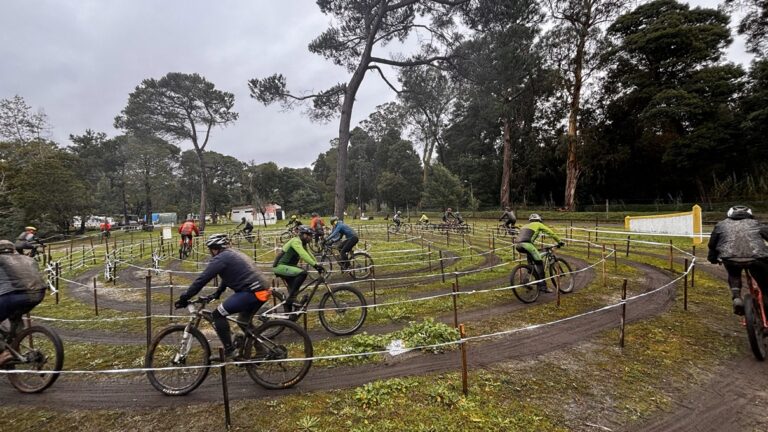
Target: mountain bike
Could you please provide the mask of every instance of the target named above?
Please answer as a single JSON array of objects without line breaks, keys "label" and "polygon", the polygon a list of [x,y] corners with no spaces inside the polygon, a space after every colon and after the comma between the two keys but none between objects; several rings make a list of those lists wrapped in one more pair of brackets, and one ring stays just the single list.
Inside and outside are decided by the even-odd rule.
[{"label": "mountain bike", "polygon": [[21,313],[9,318],[9,328],[0,327],[0,336],[5,343],[7,348],[14,356],[2,366],[3,369],[29,372],[8,374],[9,381],[19,391],[25,393],[39,393],[51,386],[56,381],[63,366],[64,352],[62,340],[55,331],[44,326],[38,325],[23,328]]},{"label": "mountain bike", "polygon": [[437,231],[444,233],[448,231],[452,232],[461,233],[467,233],[471,231],[471,227],[463,221],[459,221],[454,219],[449,219],[448,222],[437,225]]},{"label": "mountain bike", "polygon": [[[569,263],[563,259],[556,256],[554,252],[555,246],[546,246],[541,256],[544,263],[544,267],[547,274],[545,278],[551,280],[555,288],[562,293],[569,293],[573,291],[574,285],[574,279],[572,273],[572,269]],[[539,297],[540,290],[536,282],[539,278],[535,276],[534,269],[534,263],[531,257],[527,255],[528,263],[515,266],[511,271],[510,282],[513,292],[518,299],[525,303],[532,303]]]},{"label": "mountain bike", "polygon": [[[269,319],[261,315],[247,323],[238,322],[234,317],[226,316],[228,320],[236,322],[243,333],[234,335],[233,342],[236,348],[236,359],[246,370],[251,379],[267,389],[283,389],[293,387],[306,376],[312,364],[313,348],[309,335],[296,323],[280,319]],[[153,369],[147,372],[147,377],[154,388],[167,395],[176,396],[188,394],[201,384],[209,374],[211,362],[223,360],[211,357],[211,348],[206,337],[198,327],[205,320],[213,327],[211,312],[205,309],[208,298],[198,298],[187,305],[191,315],[188,324],[168,325],[155,335],[145,356],[145,367]]]},{"label": "mountain bike", "polygon": [[342,273],[348,273],[353,280],[361,280],[370,277],[373,261],[370,255],[366,252],[358,250],[350,253],[348,262],[342,259],[339,248],[336,244],[332,244],[324,243],[321,256],[317,260],[319,264],[323,265],[331,274],[337,269]]},{"label": "mountain bike", "polygon": [[248,232],[243,229],[241,229],[235,233],[233,237],[237,238],[241,238],[245,239],[248,243],[253,243],[254,241],[255,236],[252,232]]},{"label": "mountain bike", "polygon": [[496,231],[497,235],[501,236],[505,235],[509,235],[509,236],[514,238],[515,237],[519,234],[519,228],[516,226],[508,226],[503,223],[502,223],[497,226]]},{"label": "mountain bike", "polygon": [[328,233],[325,227],[321,230],[316,230],[311,241],[308,244],[309,250],[314,254],[320,254],[322,251],[325,237]]},{"label": "mountain bike", "polygon": [[410,234],[412,231],[412,226],[411,224],[402,222],[399,225],[395,223],[389,225],[388,228],[388,232],[392,234],[403,232],[402,233]]},{"label": "mountain bike", "polygon": [[768,333],[768,321],[766,314],[762,292],[747,268],[745,270],[749,292],[743,296],[744,312],[744,319],[748,338],[751,349],[756,359],[760,361],[765,361],[768,352],[767,341]]},{"label": "mountain bike", "polygon": [[285,231],[281,234],[279,238],[282,243],[286,242],[292,238],[298,235],[298,227],[290,227]]},{"label": "mountain bike", "polygon": [[179,254],[179,259],[183,259],[187,257],[191,254],[192,250],[192,237],[185,237],[180,241]]},{"label": "mountain bike", "polygon": [[281,318],[296,321],[302,313],[306,313],[311,302],[321,285],[325,289],[318,305],[318,314],[321,325],[329,332],[336,335],[350,335],[361,328],[367,316],[367,303],[363,294],[357,289],[348,285],[335,286],[331,288],[327,283],[323,274],[318,274],[317,278],[309,281],[298,291],[297,295],[304,293],[294,305],[290,311],[285,303],[287,292],[273,290],[273,295],[276,304],[270,306],[262,315],[275,315]]}]

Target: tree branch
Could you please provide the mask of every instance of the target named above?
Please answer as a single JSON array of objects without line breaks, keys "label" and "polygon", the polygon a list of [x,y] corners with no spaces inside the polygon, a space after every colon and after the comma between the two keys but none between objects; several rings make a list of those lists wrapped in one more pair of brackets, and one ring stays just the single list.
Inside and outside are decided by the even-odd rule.
[{"label": "tree branch", "polygon": [[399,67],[406,67],[424,65],[430,65],[436,61],[443,61],[450,62],[452,58],[445,56],[436,56],[420,60],[406,61],[396,61],[394,60],[375,57],[371,57],[370,61],[374,63],[386,64],[387,65]]},{"label": "tree branch", "polygon": [[399,90],[393,86],[390,81],[386,78],[381,68],[377,66],[373,65],[375,66],[369,66],[368,69],[371,70],[377,70],[383,80],[392,90],[398,94],[402,94],[403,90]]}]

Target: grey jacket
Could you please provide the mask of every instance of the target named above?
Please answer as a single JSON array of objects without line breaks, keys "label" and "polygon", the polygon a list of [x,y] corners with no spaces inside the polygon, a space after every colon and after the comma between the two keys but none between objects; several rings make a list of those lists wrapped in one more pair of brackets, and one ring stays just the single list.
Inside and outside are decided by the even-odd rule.
[{"label": "grey jacket", "polygon": [[15,292],[28,292],[32,294],[45,291],[47,285],[39,271],[37,263],[33,258],[24,255],[16,254],[0,254],[0,295]]},{"label": "grey jacket", "polygon": [[768,246],[764,243],[768,238],[768,226],[760,224],[757,220],[750,218],[726,219],[717,223],[711,235],[708,245],[709,251],[707,260],[715,264],[718,259],[724,260],[735,259],[761,259],[768,258]]}]

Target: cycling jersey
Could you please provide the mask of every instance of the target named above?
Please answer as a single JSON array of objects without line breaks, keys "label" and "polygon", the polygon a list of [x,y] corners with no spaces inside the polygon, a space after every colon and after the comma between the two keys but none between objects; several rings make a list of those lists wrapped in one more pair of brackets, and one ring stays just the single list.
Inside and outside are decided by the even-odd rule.
[{"label": "cycling jersey", "polygon": [[559,243],[561,242],[560,238],[548,227],[541,222],[535,221],[527,224],[522,227],[518,236],[518,243],[534,243],[538,237],[542,232],[552,238]]},{"label": "cycling jersey", "polygon": [[340,219],[334,227],[333,231],[332,231],[325,241],[329,242],[333,242],[339,240],[343,237],[350,238],[357,238],[356,232],[350,227],[344,223]]},{"label": "cycling jersey", "polygon": [[274,267],[281,265],[296,266],[300,259],[313,266],[317,264],[317,262],[313,255],[308,252],[304,247],[303,243],[299,237],[293,237],[283,245],[282,249],[283,253],[276,261]]},{"label": "cycling jersey", "polygon": [[318,216],[317,217],[313,217],[310,222],[310,227],[314,230],[322,229],[325,225],[323,220]]},{"label": "cycling jersey", "polygon": [[218,275],[221,279],[220,285],[216,292],[219,296],[228,287],[236,292],[259,291],[267,288],[266,282],[262,280],[252,259],[247,255],[239,251],[228,248],[225,248],[210,260],[206,268],[195,280],[189,287],[184,295],[189,298],[195,295],[211,280]]},{"label": "cycling jersey", "polygon": [[199,230],[196,225],[192,222],[190,221],[185,221],[179,228],[178,232],[181,234],[186,235],[190,235],[194,232],[195,235],[199,235]]}]

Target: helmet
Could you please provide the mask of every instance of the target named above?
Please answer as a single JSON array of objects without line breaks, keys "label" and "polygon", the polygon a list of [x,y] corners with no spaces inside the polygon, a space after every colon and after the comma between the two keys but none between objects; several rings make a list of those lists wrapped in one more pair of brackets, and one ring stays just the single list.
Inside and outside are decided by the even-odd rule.
[{"label": "helmet", "polygon": [[291,218],[291,220],[295,220],[297,219],[297,215],[292,215]]},{"label": "helmet", "polygon": [[313,217],[317,217],[319,216],[317,212],[312,212],[311,215]]},{"label": "helmet", "polygon": [[13,253],[15,250],[15,244],[7,240],[0,240],[0,254],[5,253]]},{"label": "helmet", "polygon": [[244,217],[242,217],[241,220],[242,222],[246,222],[246,218]]},{"label": "helmet", "polygon": [[539,214],[533,213],[529,216],[528,220],[531,221],[537,221],[541,222],[542,220],[541,216]]},{"label": "helmet", "polygon": [[25,226],[25,231],[37,231],[37,229],[33,226],[27,226],[26,228]]},{"label": "helmet", "polygon": [[335,225],[339,219],[337,216],[332,216],[330,219],[330,223],[333,225]]},{"label": "helmet", "polygon": [[211,249],[221,249],[229,244],[229,240],[227,234],[214,234],[208,237],[206,241],[206,246]]},{"label": "helmet", "polygon": [[510,211],[510,206],[509,208],[508,206],[503,209],[506,211]]},{"label": "helmet", "polygon": [[447,211],[450,212],[453,210],[451,208],[447,208],[446,212]]},{"label": "helmet", "polygon": [[732,207],[727,211],[727,217],[733,219],[737,219],[752,218],[752,211],[749,207],[742,205],[736,205]]},{"label": "helmet", "polygon": [[401,211],[397,211],[397,214],[400,215],[401,213]]},{"label": "helmet", "polygon": [[314,230],[312,230],[312,228],[306,225],[301,225],[298,227],[298,231],[299,235],[304,234],[314,234]]}]

